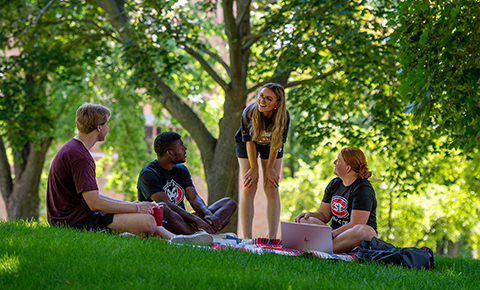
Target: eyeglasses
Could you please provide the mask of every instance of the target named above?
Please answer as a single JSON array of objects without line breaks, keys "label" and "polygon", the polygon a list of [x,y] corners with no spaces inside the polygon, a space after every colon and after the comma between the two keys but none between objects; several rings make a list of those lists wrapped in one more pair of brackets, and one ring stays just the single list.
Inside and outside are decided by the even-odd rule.
[{"label": "eyeglasses", "polygon": [[257,97],[258,100],[262,101],[262,100],[266,102],[267,103],[271,103],[275,101],[279,101],[277,100],[279,99],[275,100],[271,97],[265,97],[262,95],[258,94]]}]

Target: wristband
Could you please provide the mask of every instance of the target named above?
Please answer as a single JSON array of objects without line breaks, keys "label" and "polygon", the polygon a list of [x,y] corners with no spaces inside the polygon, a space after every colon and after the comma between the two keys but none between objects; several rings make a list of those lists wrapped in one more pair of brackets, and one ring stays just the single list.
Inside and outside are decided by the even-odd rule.
[{"label": "wristband", "polygon": [[140,213],[140,207],[138,203],[135,203],[137,207],[137,213]]}]

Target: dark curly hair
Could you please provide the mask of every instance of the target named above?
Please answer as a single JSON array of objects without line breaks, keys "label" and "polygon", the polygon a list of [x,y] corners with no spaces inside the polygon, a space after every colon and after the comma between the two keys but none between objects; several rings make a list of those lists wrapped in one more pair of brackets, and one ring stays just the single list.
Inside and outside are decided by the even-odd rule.
[{"label": "dark curly hair", "polygon": [[156,138],[154,142],[154,150],[156,153],[158,157],[162,157],[165,153],[167,151],[171,149],[173,143],[180,139],[181,139],[181,137],[178,133],[172,132],[161,132]]}]

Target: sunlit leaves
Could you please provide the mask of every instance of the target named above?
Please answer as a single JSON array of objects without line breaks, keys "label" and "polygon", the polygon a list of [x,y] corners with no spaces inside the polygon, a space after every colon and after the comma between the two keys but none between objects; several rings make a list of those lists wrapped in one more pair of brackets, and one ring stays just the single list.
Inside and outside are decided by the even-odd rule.
[{"label": "sunlit leaves", "polygon": [[480,56],[478,48],[480,37],[477,31],[480,8],[480,2],[476,0],[464,0],[452,2],[446,1],[430,1],[411,0],[399,2],[399,9],[391,15],[392,24],[399,24],[391,40],[399,42],[400,48],[399,60],[402,65],[402,71],[400,75],[401,85],[400,92],[407,103],[414,104],[412,112],[416,120],[427,126],[435,126],[437,134],[448,134],[454,136],[453,142],[449,143],[451,148],[463,148],[466,152],[470,152],[480,144],[480,102]]}]

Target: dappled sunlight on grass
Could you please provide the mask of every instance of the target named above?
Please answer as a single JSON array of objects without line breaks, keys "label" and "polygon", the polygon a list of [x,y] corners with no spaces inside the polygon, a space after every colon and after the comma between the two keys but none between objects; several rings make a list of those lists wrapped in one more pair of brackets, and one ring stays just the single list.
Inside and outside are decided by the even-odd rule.
[{"label": "dappled sunlight on grass", "polygon": [[20,263],[17,255],[10,255],[7,253],[0,258],[0,275],[8,273],[14,273],[18,271]]},{"label": "dappled sunlight on grass", "polygon": [[16,221],[12,221],[18,226],[23,226],[27,228],[34,229],[43,228],[47,228],[52,227],[46,221],[28,220],[14,220]]}]

